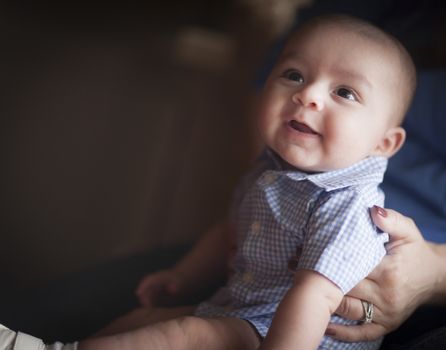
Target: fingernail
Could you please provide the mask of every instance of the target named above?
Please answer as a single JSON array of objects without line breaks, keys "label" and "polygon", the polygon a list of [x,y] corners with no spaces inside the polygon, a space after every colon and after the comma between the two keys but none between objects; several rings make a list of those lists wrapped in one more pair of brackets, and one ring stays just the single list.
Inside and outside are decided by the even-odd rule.
[{"label": "fingernail", "polygon": [[336,331],[332,328],[328,327],[325,332],[325,335],[330,336],[334,336],[336,335]]},{"label": "fingernail", "polygon": [[376,205],[374,206],[378,214],[379,215],[383,217],[387,217],[388,214],[386,210],[383,208],[379,206]]}]

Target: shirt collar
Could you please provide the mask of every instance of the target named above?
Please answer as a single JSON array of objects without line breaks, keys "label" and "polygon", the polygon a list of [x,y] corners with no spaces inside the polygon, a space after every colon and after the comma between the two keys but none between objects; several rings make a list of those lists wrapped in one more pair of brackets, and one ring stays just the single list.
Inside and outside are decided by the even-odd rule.
[{"label": "shirt collar", "polygon": [[370,156],[348,167],[325,172],[311,174],[300,171],[296,169],[294,170],[284,169],[281,159],[271,150],[267,148],[266,154],[271,162],[271,170],[277,171],[291,179],[296,181],[307,180],[328,191],[339,189],[344,187],[374,183],[378,184],[382,182],[387,165],[387,158],[380,156]]}]

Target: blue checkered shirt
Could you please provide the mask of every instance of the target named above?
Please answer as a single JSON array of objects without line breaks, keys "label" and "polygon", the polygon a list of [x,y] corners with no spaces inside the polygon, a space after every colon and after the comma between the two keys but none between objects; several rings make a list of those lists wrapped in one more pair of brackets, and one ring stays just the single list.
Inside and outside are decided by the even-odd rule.
[{"label": "blue checkered shirt", "polygon": [[[267,334],[277,307],[287,291],[293,284],[293,272],[288,269],[289,260],[298,257],[297,269],[310,269],[318,272],[336,284],[345,294],[372,271],[386,253],[384,245],[388,240],[388,234],[378,232],[369,215],[369,208],[375,205],[383,206],[384,196],[378,186],[381,182],[387,165],[387,159],[382,157],[369,157],[347,168],[321,173],[309,174],[294,170],[284,170],[276,155],[268,149],[259,160],[256,168],[244,178],[235,195],[237,242],[237,250],[233,262],[233,273],[226,286],[219,290],[213,297],[199,305],[195,314],[204,317],[236,317],[249,321],[263,337]],[[329,337],[324,337],[318,349],[378,349],[381,340],[364,343],[349,343],[337,341]],[[346,324],[358,324],[333,315],[331,322]]]}]

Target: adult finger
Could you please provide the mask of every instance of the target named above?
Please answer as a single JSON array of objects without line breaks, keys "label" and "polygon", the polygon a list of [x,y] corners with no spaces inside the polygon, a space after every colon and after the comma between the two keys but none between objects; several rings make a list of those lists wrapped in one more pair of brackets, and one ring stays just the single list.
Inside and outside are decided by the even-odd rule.
[{"label": "adult finger", "polygon": [[333,338],[343,341],[349,342],[370,341],[375,340],[386,334],[386,329],[381,325],[374,323],[368,323],[370,324],[365,324],[353,326],[350,326],[338,324],[329,324],[325,334]]},{"label": "adult finger", "polygon": [[379,271],[374,271],[379,268],[375,268],[369,275],[367,278],[361,281],[353,288],[348,292],[348,296],[351,297],[362,300],[365,300],[376,304],[376,299],[380,294],[381,289],[379,285],[375,281],[373,277],[374,275],[379,276]]},{"label": "adult finger", "polygon": [[344,296],[339,306],[335,312],[337,315],[350,320],[356,320],[358,321],[364,319],[364,312],[361,300],[348,296]]},{"label": "adult finger", "polygon": [[[365,318],[365,314],[364,307],[361,300],[355,297],[344,296],[339,306],[335,312],[335,314],[346,319],[351,320],[360,321]],[[382,314],[379,308],[374,305],[373,321],[376,323],[380,323]]]},{"label": "adult finger", "polygon": [[418,239],[422,239],[422,236],[415,223],[412,219],[403,215],[396,211],[389,209],[385,209],[378,206],[374,206],[371,210],[371,216],[374,223],[383,231],[388,233],[390,237],[390,241]]}]

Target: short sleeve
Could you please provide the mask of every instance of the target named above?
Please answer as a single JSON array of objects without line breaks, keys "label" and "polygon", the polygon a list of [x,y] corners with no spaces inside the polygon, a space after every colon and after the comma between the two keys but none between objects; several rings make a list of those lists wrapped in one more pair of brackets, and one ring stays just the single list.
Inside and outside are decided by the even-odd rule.
[{"label": "short sleeve", "polygon": [[316,271],[336,284],[345,294],[370,273],[381,260],[386,253],[384,245],[388,238],[387,234],[378,232],[370,217],[368,204],[359,193],[351,189],[346,189],[332,193],[325,193],[317,202],[308,221],[304,235],[304,240],[302,252],[298,265],[298,269],[308,269]]}]

